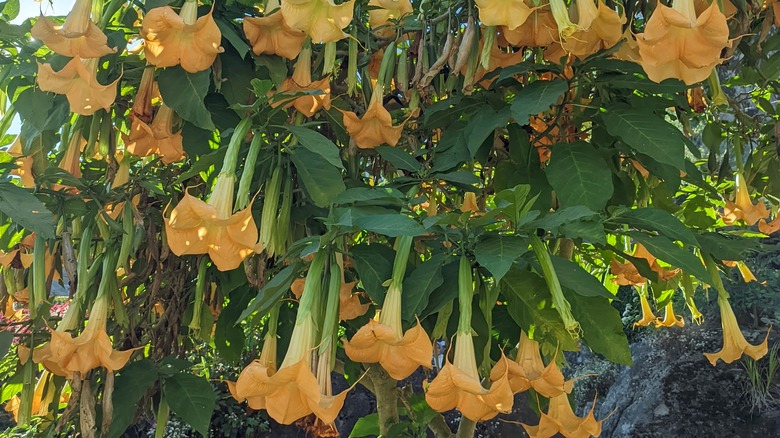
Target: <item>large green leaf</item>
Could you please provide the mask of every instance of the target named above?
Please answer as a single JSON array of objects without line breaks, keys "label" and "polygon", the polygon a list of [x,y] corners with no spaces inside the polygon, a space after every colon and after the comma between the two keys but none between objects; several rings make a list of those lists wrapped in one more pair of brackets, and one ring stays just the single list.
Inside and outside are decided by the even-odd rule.
[{"label": "large green leaf", "polygon": [[573,315],[580,325],[585,343],[590,349],[603,356],[608,360],[623,365],[632,365],[631,353],[627,338],[624,332],[621,318],[619,313],[610,303],[608,299],[600,297],[585,297],[564,288],[565,295],[571,306]]},{"label": "large green leaf", "polygon": [[498,110],[493,109],[490,105],[485,103],[475,115],[471,117],[463,131],[463,136],[469,151],[472,157],[474,156],[487,137],[497,129],[505,126],[509,119],[510,113],[507,107],[503,107]]},{"label": "large green leaf", "polygon": [[714,232],[708,232],[696,235],[697,241],[703,251],[712,255],[715,259],[722,260],[743,260],[748,253],[758,251],[764,248],[757,239],[732,236],[722,234]]},{"label": "large green leaf", "polygon": [[515,97],[511,105],[511,113],[517,124],[522,125],[528,125],[530,115],[535,115],[548,110],[569,88],[568,83],[560,79],[556,79],[551,81],[536,81],[524,87]]},{"label": "large green leaf", "polygon": [[480,240],[477,244],[474,252],[477,262],[482,266],[489,270],[494,277],[496,281],[500,281],[509,270],[516,259],[528,251],[528,242],[524,239],[518,236],[490,236]]},{"label": "large green leaf", "polygon": [[210,113],[206,108],[204,101],[209,89],[211,69],[195,73],[188,73],[179,66],[161,69],[158,78],[159,88],[166,105],[172,108],[180,117],[201,128],[211,131],[216,130]]},{"label": "large green leaf", "polygon": [[619,138],[633,149],[650,157],[661,163],[669,164],[679,169],[684,169],[685,142],[680,131],[675,127],[649,110],[638,108],[630,108],[622,107],[611,107],[605,112],[600,115],[609,134]]},{"label": "large green leaf", "polygon": [[54,239],[54,225],[53,215],[40,200],[27,190],[8,182],[4,181],[0,183],[0,210],[9,217],[17,224],[29,231],[35,232],[46,239]]},{"label": "large green leaf", "polygon": [[338,168],[323,162],[322,157],[318,154],[304,148],[298,148],[290,155],[299,176],[305,188],[315,205],[322,207],[327,207],[346,189],[341,172]]},{"label": "large green leaf", "polygon": [[441,286],[444,281],[441,270],[442,265],[446,258],[441,254],[431,258],[420,265],[404,280],[403,284],[402,317],[404,321],[410,322],[424,310],[428,303],[429,296],[433,290]]},{"label": "large green leaf", "polygon": [[610,299],[615,298],[598,279],[586,271],[578,264],[561,257],[551,257],[552,263],[561,285],[570,289],[580,295],[588,297],[600,297]]},{"label": "large green leaf", "polygon": [[382,283],[391,278],[393,263],[395,252],[390,248],[384,245],[374,244],[375,245],[360,244],[350,248],[349,254],[354,263],[358,276],[363,287],[374,302],[380,307],[383,302],[386,290]]},{"label": "large green leaf", "polygon": [[301,261],[297,261],[287,266],[280,271],[269,280],[253,299],[236,320],[238,322],[242,321],[255,312],[257,312],[262,315],[269,309],[286,293],[297,276],[303,265]]},{"label": "large green leaf", "polygon": [[659,259],[668,263],[675,267],[678,267],[702,281],[707,282],[711,281],[708,273],[699,259],[691,252],[678,246],[671,240],[663,236],[651,236],[638,232],[629,232],[628,235],[633,239],[644,245],[651,254]]},{"label": "large green leaf", "polygon": [[655,231],[673,240],[678,240],[687,245],[697,245],[697,241],[693,234],[681,221],[671,214],[663,210],[650,207],[628,210],[613,218],[620,223],[646,230]]},{"label": "large green leaf", "polygon": [[334,167],[339,169],[343,169],[343,165],[339,153],[339,149],[331,140],[319,133],[310,129],[299,126],[291,125],[285,126],[297,139],[299,144],[310,151],[318,155],[328,163]]},{"label": "large green leaf", "polygon": [[230,363],[237,363],[240,359],[246,340],[243,327],[236,323],[240,322],[240,316],[246,310],[249,303],[252,298],[250,290],[248,286],[235,289],[228,294],[229,302],[220,313],[217,321],[214,333],[214,344],[221,357]]},{"label": "large green leaf", "polygon": [[163,380],[163,394],[172,411],[188,424],[196,431],[207,437],[212,414],[216,404],[216,396],[210,383],[204,378],[188,373],[178,373]]},{"label": "large green leaf", "polygon": [[353,222],[355,226],[361,229],[385,235],[389,237],[408,236],[416,236],[422,234],[426,229],[412,218],[403,214],[379,214],[360,217],[355,218]]},{"label": "large green leaf", "polygon": [[605,161],[590,144],[583,142],[577,142],[569,144],[562,143],[554,145],[554,152],[547,170],[547,177],[563,207],[583,205],[595,211],[601,210],[612,196],[613,188],[611,174]]},{"label": "large green leaf", "polygon": [[149,359],[143,359],[129,364],[120,370],[115,378],[112,400],[113,404],[113,415],[110,430],[107,434],[108,438],[116,438],[122,435],[133,422],[138,403],[146,392],[155,384],[158,378],[158,372],[154,363]]},{"label": "large green leaf", "polygon": [[383,145],[376,148],[377,152],[386,160],[396,168],[413,172],[419,172],[422,168],[422,164],[413,156],[400,148],[387,146]]}]

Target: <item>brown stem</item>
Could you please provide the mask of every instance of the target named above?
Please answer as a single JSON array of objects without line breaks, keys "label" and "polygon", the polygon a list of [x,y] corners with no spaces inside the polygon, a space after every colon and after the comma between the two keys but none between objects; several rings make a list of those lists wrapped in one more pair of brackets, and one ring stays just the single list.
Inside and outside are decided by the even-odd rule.
[{"label": "brown stem", "polygon": [[82,387],[82,382],[80,377],[77,373],[70,382],[71,390],[71,396],[66,407],[63,412],[58,421],[54,431],[56,436],[60,434],[66,426],[72,414],[79,405],[79,403]]},{"label": "brown stem", "polygon": [[465,417],[461,417],[461,418],[457,432],[455,436],[457,438],[472,438],[474,435],[476,426],[476,422],[473,421]]},{"label": "brown stem", "polygon": [[454,436],[449,426],[442,415],[439,414],[432,418],[428,424],[429,429],[431,430],[436,438],[453,438]]},{"label": "brown stem", "polygon": [[398,401],[397,381],[388,375],[386,371],[379,366],[373,366],[367,370],[367,377],[372,381],[377,404],[377,413],[379,418],[380,434],[386,436],[393,425],[399,422]]},{"label": "brown stem", "polygon": [[107,371],[105,383],[102,396],[102,408],[103,412],[101,428],[101,437],[107,436],[113,419],[113,405],[114,375],[113,371]]},{"label": "brown stem", "polygon": [[572,239],[565,238],[561,238],[559,242],[559,247],[558,256],[565,259],[570,260],[572,259],[574,248],[574,243]]},{"label": "brown stem", "polygon": [[95,438],[95,432],[96,421],[95,416],[95,398],[91,390],[90,380],[84,379],[82,383],[81,393],[79,407],[79,418],[80,422],[81,436],[85,438]]}]

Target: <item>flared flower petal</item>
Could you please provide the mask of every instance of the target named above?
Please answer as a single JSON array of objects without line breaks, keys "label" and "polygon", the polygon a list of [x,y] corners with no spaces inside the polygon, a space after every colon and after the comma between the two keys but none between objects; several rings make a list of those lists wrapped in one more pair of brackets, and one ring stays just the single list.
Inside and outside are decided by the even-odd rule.
[{"label": "flared flower petal", "polygon": [[293,107],[307,117],[311,117],[321,109],[329,110],[331,106],[330,85],[329,78],[327,77],[320,80],[303,85],[301,85],[292,78],[286,78],[275,94],[282,95],[294,95],[298,93],[307,93],[307,94],[292,98],[277,97],[271,106],[275,107],[284,104],[284,108]]},{"label": "flared flower petal", "polygon": [[384,144],[391,146],[395,146],[400,139],[403,129],[404,122],[397,126],[393,125],[391,114],[384,107],[382,100],[381,86],[376,86],[370,104],[363,116],[359,117],[354,112],[348,111],[342,111],[344,125],[349,135],[354,141],[358,148],[365,149],[372,149]]},{"label": "flared flower petal", "polygon": [[667,328],[676,326],[681,327],[685,327],[685,322],[683,316],[679,316],[675,315],[672,303],[670,300],[665,307],[665,313],[663,319],[659,318],[656,319],[655,324],[656,327],[667,327]]},{"label": "flared flower petal", "polygon": [[708,78],[713,68],[721,62],[720,54],[723,49],[729,45],[729,31],[725,16],[720,10],[717,3],[713,4],[697,17],[694,9],[693,0],[675,0],[672,8],[659,3],[646,25],[644,33],[636,35],[643,68],[651,81],[660,82],[669,78],[676,78],[689,85],[703,81]]},{"label": "flared flower petal", "polygon": [[[151,9],[143,20],[143,26],[140,32],[141,37],[145,39],[144,50],[147,61],[157,67],[169,67],[180,65],[185,70],[191,73],[202,71],[211,67],[217,55],[224,50],[220,45],[221,39],[221,33],[210,12],[191,23],[168,6]],[[183,8],[193,7],[186,2],[182,9],[183,15],[187,15]]]},{"label": "flared flower petal", "polygon": [[165,219],[165,226],[168,244],[172,252],[179,256],[185,255],[208,254],[219,270],[225,271],[237,268],[245,258],[254,253],[255,246],[258,239],[258,231],[251,210],[251,206],[224,219],[220,218],[215,207],[186,193],[184,197],[171,212],[169,218]]},{"label": "flared flower petal", "polygon": [[501,37],[509,44],[516,47],[546,47],[558,40],[558,33],[557,24],[554,19],[548,3],[545,3],[534,9],[532,13],[522,25],[514,29],[510,29],[507,27],[501,27]]},{"label": "flared flower petal", "polygon": [[723,346],[721,350],[715,353],[704,353],[705,356],[714,367],[720,359],[727,364],[739,359],[744,354],[749,356],[757,361],[768,353],[768,333],[763,342],[757,345],[752,345],[748,343],[741,331],[732,308],[727,298],[719,296],[718,303],[720,310],[721,322],[723,333]]},{"label": "flared flower petal", "polygon": [[116,99],[116,85],[119,79],[107,85],[101,85],[97,80],[96,76],[98,64],[96,59],[83,61],[79,58],[73,58],[62,70],[55,72],[50,64],[38,64],[38,84],[41,90],[66,95],[72,112],[86,116],[94,114],[99,109],[109,109]]},{"label": "flared flower petal", "polygon": [[579,30],[561,43],[563,50],[581,59],[604,49],[610,48],[619,42],[622,37],[622,29],[627,19],[599,0],[597,9],[590,0],[577,0],[578,9],[581,4],[588,5],[596,12],[594,16],[586,18],[587,23],[583,23],[583,16],[577,23]]},{"label": "flared flower petal", "polygon": [[517,356],[515,361],[498,362],[491,372],[490,380],[498,380],[506,371],[513,393],[525,391],[531,387],[540,394],[546,397],[553,397],[568,391],[564,377],[554,359],[546,367],[542,359],[538,342],[531,339],[522,331],[518,347]]},{"label": "flared flower petal", "polygon": [[[375,31],[379,28],[390,25],[392,20],[398,20],[404,16],[413,13],[413,8],[410,0],[370,0],[368,5],[375,8],[369,10],[369,25]],[[379,30],[380,36],[390,36],[394,29],[387,27]]]},{"label": "flared flower petal", "polygon": [[62,26],[57,25],[47,18],[42,16],[31,28],[31,36],[41,41],[54,52],[67,57],[98,58],[116,52],[116,50],[108,47],[106,34],[91,20],[92,0],[77,0]]},{"label": "flared flower petal", "polygon": [[[489,389],[483,388],[477,369],[471,333],[456,333],[455,356],[454,364],[447,360],[444,366],[434,379],[430,382],[425,391],[426,401],[432,409],[438,412],[443,412],[457,408],[463,416],[473,421],[484,421],[493,418],[500,413],[511,412],[514,398],[506,370],[497,379],[492,381]],[[503,355],[499,363],[508,361]]]},{"label": "flared flower petal", "polygon": [[257,55],[265,54],[270,55],[277,55],[291,60],[298,56],[306,39],[306,33],[300,30],[290,27],[284,18],[283,14],[279,12],[275,12],[263,17],[246,17],[243,21],[243,30],[252,47],[254,53]]},{"label": "flared flower petal", "polygon": [[127,151],[134,155],[142,157],[153,155],[159,156],[164,164],[169,164],[180,161],[185,157],[182,139],[181,131],[173,132],[173,111],[163,103],[150,126],[138,117],[132,119],[130,135],[124,136],[127,147]]},{"label": "flared flower petal", "polygon": [[33,173],[33,160],[32,156],[25,156],[22,147],[21,136],[17,136],[11,146],[5,151],[14,158],[14,164],[18,167],[10,171],[10,174],[19,177],[23,187],[28,188],[35,188],[35,179]]},{"label": "flared flower petal", "polygon": [[509,30],[514,30],[525,23],[532,14],[533,11],[524,0],[475,0],[479,11],[479,18],[481,23],[486,26],[504,26]]},{"label": "flared flower petal", "polygon": [[[611,273],[616,277],[612,279],[616,284],[625,286],[630,285],[641,285],[646,284],[647,279],[640,274],[635,266],[629,261],[621,263],[614,259],[610,261],[611,267]],[[651,270],[655,272],[661,282],[669,281],[679,273],[681,269],[666,269],[661,267],[655,257],[641,244],[637,244],[632,257],[646,260]]]},{"label": "flared flower petal", "polygon": [[595,400],[588,414],[582,418],[576,416],[573,411],[566,393],[550,398],[549,407],[547,413],[541,412],[540,421],[537,426],[531,426],[520,423],[531,438],[547,438],[552,437],[559,433],[565,437],[570,438],[583,438],[598,437],[601,433],[603,420],[596,420],[594,414]]},{"label": "flared flower petal", "polygon": [[363,315],[368,311],[369,305],[361,302],[360,297],[361,293],[353,293],[353,290],[357,282],[343,282],[340,290],[339,319],[347,321],[351,320]]},{"label": "flared flower petal", "polygon": [[339,41],[347,36],[343,29],[349,25],[353,17],[355,0],[351,0],[339,5],[334,4],[333,0],[284,0],[281,6],[281,12],[290,27],[303,31],[310,37],[313,43],[323,43]]},{"label": "flared flower petal", "polygon": [[779,231],[780,231],[780,214],[772,221],[767,223],[766,219],[762,219],[759,221],[758,228],[761,233],[768,235],[770,235]]},{"label": "flared flower petal", "polygon": [[633,327],[641,326],[643,327],[648,325],[657,321],[657,318],[653,312],[647,297],[647,293],[643,294],[640,294],[640,302],[642,314],[641,319],[633,324]]},{"label": "flared flower petal", "polygon": [[433,355],[433,347],[428,335],[419,323],[405,332],[403,337],[399,338],[394,329],[372,319],[367,324],[360,328],[350,341],[344,340],[344,348],[347,355],[353,361],[363,363],[379,363],[395,380],[402,380],[408,377],[420,366],[430,369]]},{"label": "flared flower petal", "polygon": [[721,216],[726,224],[730,225],[739,220],[744,221],[747,225],[751,226],[769,217],[769,211],[763,201],[759,201],[754,205],[751,199],[748,186],[744,177],[741,173],[737,173],[735,177],[735,199],[733,202],[727,200],[724,208],[724,212]]}]

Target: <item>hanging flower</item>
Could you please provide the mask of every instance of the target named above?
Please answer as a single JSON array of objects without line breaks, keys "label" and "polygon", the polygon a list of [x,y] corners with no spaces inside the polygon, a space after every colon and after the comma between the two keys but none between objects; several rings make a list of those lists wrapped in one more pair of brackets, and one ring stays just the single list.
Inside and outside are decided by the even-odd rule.
[{"label": "hanging flower", "polygon": [[286,95],[292,95],[303,92],[307,94],[293,98],[278,98],[271,103],[272,107],[276,107],[283,104],[285,108],[293,107],[307,117],[311,117],[321,109],[330,109],[331,103],[329,76],[315,82],[311,81],[311,59],[312,55],[310,45],[305,45],[298,56],[293,73],[292,77],[286,79],[279,88],[276,94],[281,96]]},{"label": "hanging flower", "polygon": [[[647,279],[640,274],[632,262],[628,261],[621,263],[614,259],[610,261],[611,269],[611,273],[616,276],[613,280],[616,284],[623,286],[646,284]],[[670,280],[680,272],[680,269],[666,269],[661,267],[655,257],[641,244],[637,244],[633,254],[633,258],[640,258],[646,260],[651,270],[657,273],[659,281],[663,282]]]},{"label": "hanging flower", "polygon": [[267,409],[265,396],[263,395],[264,383],[276,372],[277,350],[277,338],[274,326],[265,337],[260,356],[246,367],[240,374],[236,382],[228,382],[228,387],[232,396],[239,402],[247,401],[250,408],[257,410]]},{"label": "hanging flower", "polygon": [[679,318],[675,315],[673,306],[671,300],[665,305],[665,313],[663,319],[659,318],[656,319],[655,324],[656,327],[667,327],[667,328],[676,326],[681,327],[685,327],[685,322],[683,316],[679,316]]},{"label": "hanging flower", "polygon": [[503,371],[497,379],[493,381],[489,389],[485,389],[482,385],[476,362],[472,336],[470,332],[466,333],[458,331],[455,336],[455,350],[453,363],[446,359],[445,365],[425,390],[425,400],[434,411],[441,412],[457,409],[461,412],[463,416],[473,421],[486,421],[501,413],[506,413],[511,411],[513,403],[513,394],[508,377],[506,364],[508,360],[502,356],[491,374],[496,374],[495,369],[503,366]]},{"label": "hanging flower", "polygon": [[571,22],[569,16],[569,12],[564,0],[549,0],[549,3],[553,18],[556,23],[560,40],[564,41],[572,36],[578,30],[578,26]]},{"label": "hanging flower", "polygon": [[498,362],[491,372],[490,379],[494,381],[498,380],[506,373],[513,393],[518,393],[532,388],[538,393],[549,398],[570,391],[562,373],[555,362],[555,357],[546,367],[541,357],[539,342],[529,338],[522,330],[518,345],[517,354],[515,361]]},{"label": "hanging flower", "polygon": [[33,157],[24,155],[22,145],[21,136],[17,136],[13,143],[11,145],[6,151],[10,156],[14,158],[14,164],[18,167],[10,171],[10,174],[19,177],[23,187],[28,188],[35,188],[35,179],[33,173]]},{"label": "hanging flower", "polygon": [[385,108],[383,104],[383,87],[380,82],[376,82],[369,106],[363,116],[359,118],[354,112],[348,111],[342,111],[344,124],[347,132],[354,141],[358,148],[365,149],[373,149],[383,144],[391,146],[396,146],[402,134],[404,122],[397,126],[393,125],[392,118],[390,114]]},{"label": "hanging flower", "polygon": [[480,210],[477,201],[475,192],[467,191],[464,195],[463,201],[460,207],[460,211],[464,213],[469,212],[474,213],[478,213]]},{"label": "hanging flower", "polygon": [[603,420],[596,420],[594,415],[595,405],[595,399],[589,413],[583,418],[577,417],[573,411],[568,398],[567,394],[561,394],[555,397],[551,397],[547,413],[542,412],[540,416],[540,423],[536,426],[531,426],[520,423],[531,438],[548,438],[554,436],[559,433],[565,437],[577,437],[588,438],[592,436],[597,438],[601,433]]},{"label": "hanging flower", "polygon": [[348,36],[343,31],[352,21],[355,0],[351,0],[339,5],[334,4],[333,0],[286,0],[282,3],[281,12],[290,27],[306,32],[311,39],[313,43],[325,43],[338,41]]},{"label": "hanging flower", "polygon": [[743,354],[747,355],[757,361],[768,353],[768,333],[763,342],[757,345],[752,345],[747,342],[739,327],[736,317],[728,300],[723,294],[719,294],[718,303],[720,308],[721,322],[723,333],[723,346],[721,350],[715,353],[703,353],[714,367],[719,359],[728,364],[742,357]]},{"label": "hanging flower", "polygon": [[188,72],[194,73],[208,69],[214,62],[218,54],[225,50],[220,46],[221,38],[221,33],[212,16],[212,12],[197,18],[197,0],[186,0],[178,15],[170,6],[159,7],[150,10],[143,20],[143,26],[140,32],[141,37],[145,39],[144,50],[147,61],[157,67],[170,67],[179,65]]},{"label": "hanging flower", "polygon": [[370,319],[349,341],[343,340],[345,352],[352,361],[363,363],[379,363],[395,380],[402,380],[408,377],[419,367],[431,368],[433,349],[431,341],[419,322],[404,333],[401,320],[402,304],[402,285],[412,241],[411,237],[400,237],[391,280],[378,319]]},{"label": "hanging flower", "polygon": [[256,55],[264,54],[281,56],[288,59],[293,59],[300,53],[307,36],[303,31],[290,27],[281,12],[273,12],[279,8],[279,0],[271,0],[265,9],[265,15],[261,17],[246,17],[243,21],[243,30],[252,47],[253,51]]},{"label": "hanging flower", "polygon": [[720,55],[723,49],[729,45],[729,31],[725,17],[715,2],[697,17],[693,0],[674,0],[672,8],[659,3],[646,24],[644,33],[638,34],[637,39],[642,66],[650,80],[657,82],[670,78],[677,78],[688,86],[705,80],[715,66],[721,62]]},{"label": "hanging flower", "polygon": [[642,315],[641,319],[633,324],[633,327],[641,326],[643,327],[656,322],[657,318],[653,312],[647,297],[647,292],[639,293],[640,299],[640,303],[641,307]]},{"label": "hanging flower", "polygon": [[119,78],[107,85],[102,85],[97,81],[98,59],[88,59],[72,58],[61,71],[55,72],[50,64],[38,64],[38,84],[41,90],[66,95],[69,102],[71,111],[78,114],[88,116],[93,114],[100,109],[109,109],[116,99],[116,88]]},{"label": "hanging flower", "polygon": [[[638,63],[640,62],[641,58],[637,41],[629,27],[624,32],[621,38],[626,40],[613,55],[613,57],[620,60]],[[639,163],[635,160],[632,160],[632,162]]]},{"label": "hanging flower", "polygon": [[530,16],[532,15],[533,11],[524,0],[476,0],[475,2],[479,11],[479,18],[481,23],[485,26],[504,26],[509,30],[514,30],[525,23]]},{"label": "hanging flower", "polygon": [[394,30],[388,26],[392,20],[398,20],[404,16],[413,13],[413,8],[410,0],[370,0],[368,5],[375,8],[369,10],[369,26],[381,36],[391,36]]},{"label": "hanging flower", "polygon": [[747,225],[752,226],[761,220],[769,217],[769,212],[764,203],[761,201],[754,205],[751,200],[747,183],[743,175],[738,172],[735,177],[735,198],[734,202],[727,200],[724,208],[724,212],[721,216],[727,225],[731,225],[740,220],[744,221]]},{"label": "hanging flower", "polygon": [[507,27],[502,27],[500,36],[509,44],[516,47],[546,47],[558,40],[558,35],[557,24],[549,7],[549,3],[544,3],[533,9],[532,13],[522,25],[514,29],[510,29]]},{"label": "hanging flower", "polygon": [[82,137],[81,132],[78,131],[73,133],[64,155],[60,162],[58,167],[63,170],[64,170],[77,178],[81,178],[82,174],[80,166],[80,161],[81,153],[87,141]]},{"label": "hanging flower", "polygon": [[[491,45],[488,61],[488,68],[485,68],[480,62],[474,75],[474,82],[479,84],[484,88],[488,88],[496,78],[494,77],[489,79],[483,80],[484,76],[488,73],[500,68],[506,68],[521,63],[525,57],[523,51],[515,51],[502,49],[496,44]],[[484,45],[484,40],[480,40],[479,51],[482,52]],[[461,72],[465,74],[467,68],[467,64]]]},{"label": "hanging flower", "polygon": [[46,17],[41,16],[31,28],[31,36],[41,41],[53,51],[58,54],[68,57],[97,58],[116,52],[116,50],[107,46],[107,37],[99,27],[91,20],[92,0],[77,0],[65,21],[62,25],[56,25]]},{"label": "hanging flower", "polygon": [[368,311],[369,305],[361,302],[360,297],[362,294],[353,292],[354,288],[357,283],[356,281],[346,282],[342,280],[342,284],[340,291],[339,319],[347,321],[351,320],[363,315]]},{"label": "hanging flower", "polygon": [[180,161],[185,157],[182,135],[180,130],[173,131],[174,111],[162,103],[150,126],[138,117],[132,119],[130,134],[124,136],[127,150],[131,154],[142,157],[153,155],[159,156],[164,165]]},{"label": "hanging flower", "polygon": [[601,1],[597,0],[598,8],[594,5],[593,0],[578,0],[576,4],[578,13],[577,31],[568,38],[561,42],[562,48],[578,58],[583,59],[601,50],[610,48],[619,42],[622,37],[622,29],[627,19]]},{"label": "hanging flower", "polygon": [[768,235],[770,235],[779,231],[780,231],[780,214],[772,221],[767,223],[766,219],[762,219],[759,221],[758,228],[761,233]]}]

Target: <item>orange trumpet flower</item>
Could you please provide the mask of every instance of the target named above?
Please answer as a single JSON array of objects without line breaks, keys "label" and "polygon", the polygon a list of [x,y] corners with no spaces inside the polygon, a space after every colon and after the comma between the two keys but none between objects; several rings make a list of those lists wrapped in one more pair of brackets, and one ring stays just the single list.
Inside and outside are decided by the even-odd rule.
[{"label": "orange trumpet flower", "polygon": [[62,25],[56,25],[46,17],[41,16],[31,29],[31,36],[41,41],[53,51],[58,54],[69,57],[92,58],[99,58],[117,51],[107,46],[107,37],[103,32],[91,19],[91,15],[93,4],[92,0],[77,0],[65,21]]},{"label": "orange trumpet flower", "polygon": [[338,41],[348,36],[342,31],[352,22],[355,0],[348,1],[339,5],[335,4],[333,0],[285,0],[281,7],[281,11],[288,25],[293,28],[306,32],[313,43],[325,43]]},{"label": "orange trumpet flower", "polygon": [[342,111],[344,124],[347,132],[354,141],[358,148],[365,149],[373,149],[383,144],[391,146],[395,146],[400,139],[403,129],[404,122],[397,126],[393,125],[391,114],[385,108],[383,102],[383,87],[378,81],[374,88],[369,106],[363,116],[359,118],[354,112],[348,111]]},{"label": "orange trumpet flower", "polygon": [[734,202],[727,200],[724,208],[724,212],[721,216],[726,224],[730,225],[739,220],[743,220],[746,224],[750,226],[754,225],[758,222],[769,217],[769,211],[762,200],[754,205],[751,200],[748,185],[743,175],[738,172],[735,177],[735,198]]},{"label": "orange trumpet flower", "polygon": [[279,7],[279,0],[271,0],[266,6],[264,17],[246,17],[243,21],[243,30],[252,47],[253,51],[256,55],[264,54],[281,56],[288,59],[294,59],[300,52],[306,39],[306,32],[290,27],[281,12],[276,11]]},{"label": "orange trumpet flower", "polygon": [[742,357],[743,354],[747,355],[757,361],[768,353],[768,333],[763,342],[757,345],[752,345],[748,343],[741,331],[732,308],[727,298],[721,293],[718,298],[723,334],[723,346],[721,350],[715,353],[703,353],[714,367],[719,359],[728,364]]},{"label": "orange trumpet flower", "polygon": [[98,59],[89,59],[83,60],[77,57],[68,62],[62,70],[55,72],[50,64],[38,64],[38,84],[41,90],[66,95],[72,112],[86,116],[91,115],[100,109],[109,109],[116,99],[116,88],[119,78],[107,85],[102,85],[97,81]]}]

